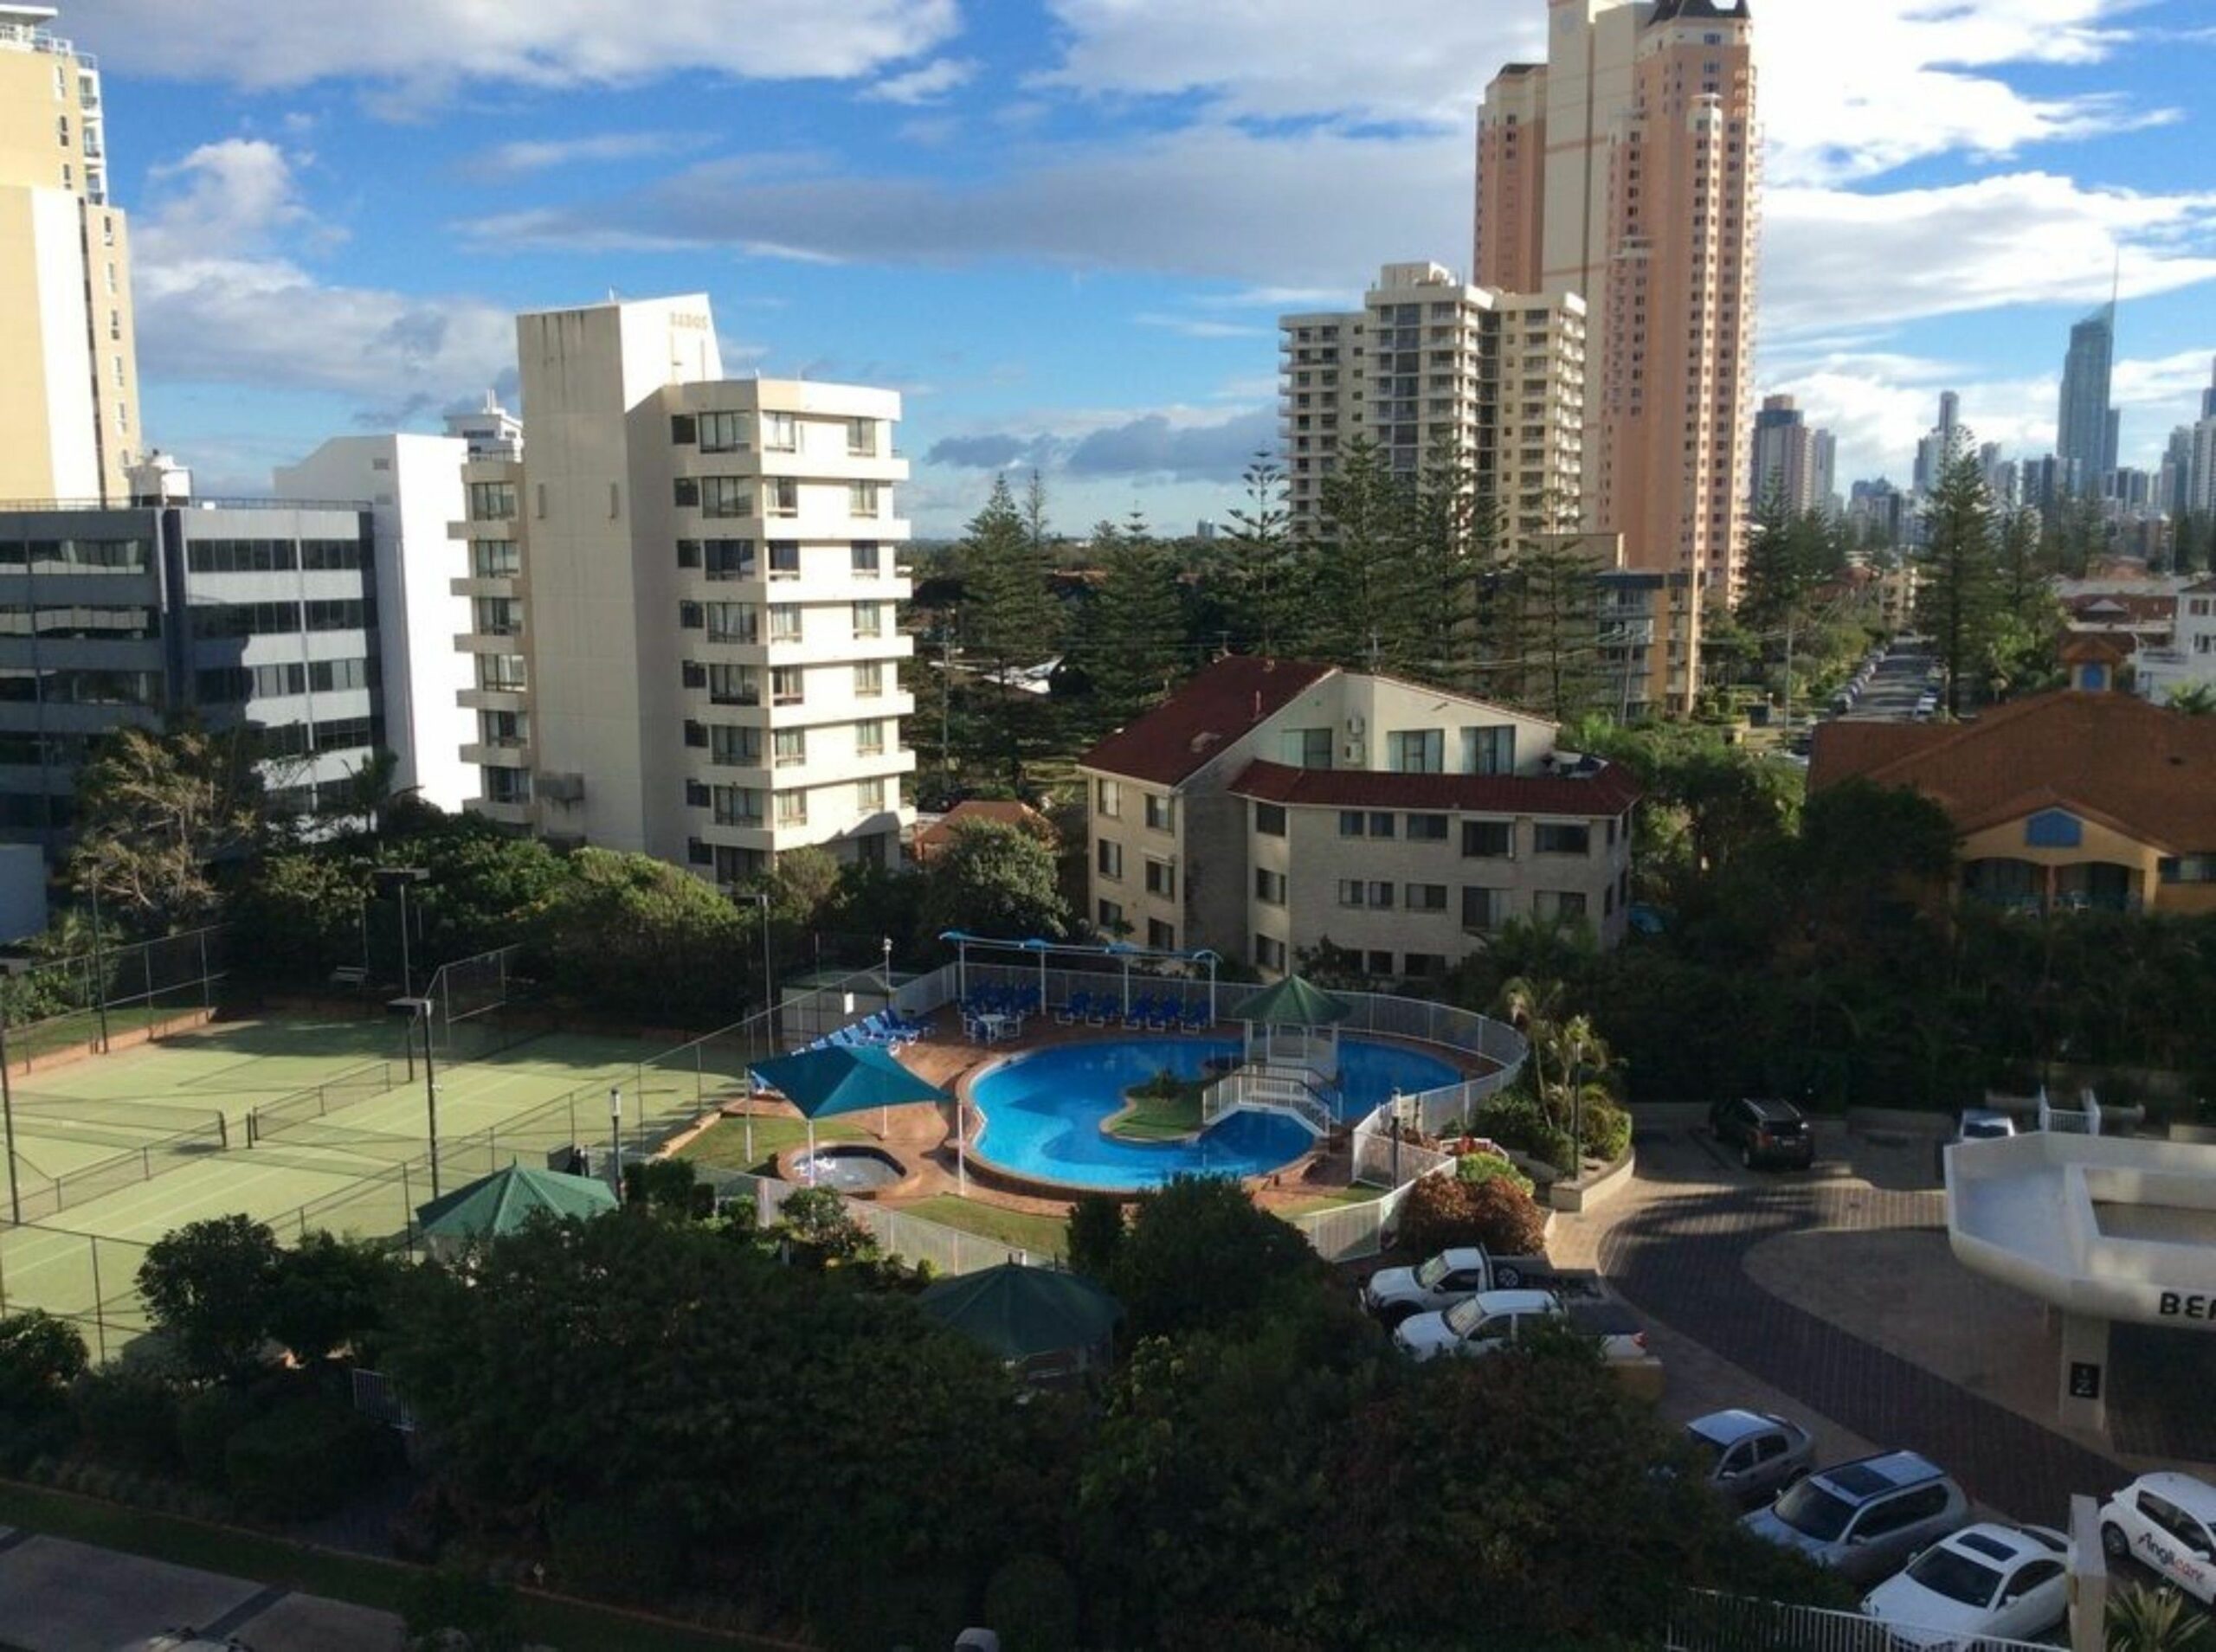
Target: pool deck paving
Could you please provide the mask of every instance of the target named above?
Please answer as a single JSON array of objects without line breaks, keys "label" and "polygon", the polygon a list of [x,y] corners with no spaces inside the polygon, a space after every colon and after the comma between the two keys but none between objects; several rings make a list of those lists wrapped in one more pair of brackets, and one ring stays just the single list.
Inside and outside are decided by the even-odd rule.
[{"label": "pool deck paving", "polygon": [[258,1652],[395,1652],[404,1642],[402,1621],[393,1614],[56,1538],[0,1527],[0,1639],[31,1652],[111,1652],[164,1633],[190,1629],[218,1643],[233,1636]]}]

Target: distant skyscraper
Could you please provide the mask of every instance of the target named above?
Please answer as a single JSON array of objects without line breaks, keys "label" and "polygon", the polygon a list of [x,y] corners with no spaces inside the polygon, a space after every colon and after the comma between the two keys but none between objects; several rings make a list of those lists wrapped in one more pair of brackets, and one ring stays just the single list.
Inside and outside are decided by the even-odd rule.
[{"label": "distant skyscraper", "polygon": [[1914,490],[1922,495],[1935,492],[1945,469],[1969,449],[1973,438],[1969,428],[1960,421],[1960,395],[1949,389],[1941,394],[1938,422],[1918,443],[1913,480]]},{"label": "distant skyscraper", "polygon": [[1628,567],[1689,574],[1711,602],[1730,600],[1744,538],[1755,243],[1760,188],[1752,18],[1746,0],[1549,0],[1549,61],[1507,66],[1488,84],[1478,119],[1475,281],[1487,287],[1581,295],[1588,308],[1590,366],[1585,395],[1585,526],[1622,534]]},{"label": "distant skyscraper", "polygon": [[2103,474],[2116,467],[2117,420],[2110,398],[2116,306],[2111,300],[2071,327],[2059,399],[2057,453],[2071,474],[2071,488],[2097,492]]},{"label": "distant skyscraper", "polygon": [[2212,386],[2202,392],[2200,415],[2201,418],[2216,418],[2216,365],[2212,365]]},{"label": "distant skyscraper", "polygon": [[1767,397],[1755,419],[1752,439],[1750,507],[1758,513],[1773,492],[1781,492],[1787,508],[1794,514],[1831,508],[1835,441],[1829,432],[1808,427],[1793,395],[1776,395]]}]

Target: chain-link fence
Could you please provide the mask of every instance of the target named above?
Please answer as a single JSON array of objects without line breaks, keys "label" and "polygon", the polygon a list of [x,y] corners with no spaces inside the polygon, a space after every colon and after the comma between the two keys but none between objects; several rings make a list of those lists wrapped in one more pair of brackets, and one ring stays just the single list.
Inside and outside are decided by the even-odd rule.
[{"label": "chain-link fence", "polygon": [[0,1230],[0,1316],[35,1307],[75,1325],[96,1358],[103,1361],[120,1352],[124,1344],[146,1333],[151,1324],[137,1284],[137,1273],[149,1247],[143,1244],[45,1225],[28,1224]]},{"label": "chain-link fence", "polygon": [[181,1020],[214,1009],[225,978],[229,935],[222,927],[209,928],[121,946],[99,946],[65,958],[38,963],[0,981],[0,1009],[4,1011],[6,1057],[15,1070],[27,1071],[47,1061],[110,1047],[116,1038],[132,1034],[156,1036]]}]

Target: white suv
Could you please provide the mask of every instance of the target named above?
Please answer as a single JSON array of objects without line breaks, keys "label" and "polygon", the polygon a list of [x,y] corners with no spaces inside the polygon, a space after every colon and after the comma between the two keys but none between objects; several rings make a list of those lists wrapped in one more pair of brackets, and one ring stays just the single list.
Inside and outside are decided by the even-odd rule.
[{"label": "white suv", "polygon": [[2161,1471],[2141,1476],[2114,1496],[2100,1511],[2103,1549],[2112,1560],[2129,1555],[2204,1603],[2216,1604],[2216,1488],[2186,1475]]}]

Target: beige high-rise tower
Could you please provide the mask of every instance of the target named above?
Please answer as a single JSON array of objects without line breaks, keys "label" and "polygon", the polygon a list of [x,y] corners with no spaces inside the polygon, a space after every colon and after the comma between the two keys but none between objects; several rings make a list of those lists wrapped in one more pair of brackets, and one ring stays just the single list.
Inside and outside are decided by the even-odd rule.
[{"label": "beige high-rise tower", "polygon": [[126,215],[110,205],[100,80],[95,61],[48,29],[57,13],[51,7],[0,3],[0,499],[122,502],[127,496],[126,471],[141,444]]},{"label": "beige high-rise tower", "polygon": [[1744,539],[1749,389],[1761,173],[1749,0],[1549,0],[1549,61],[1507,66],[1488,86],[1479,113],[1474,267],[1480,285],[1581,295],[1588,311],[1585,525],[1622,533],[1630,567],[1690,574],[1711,602],[1730,600]]}]

